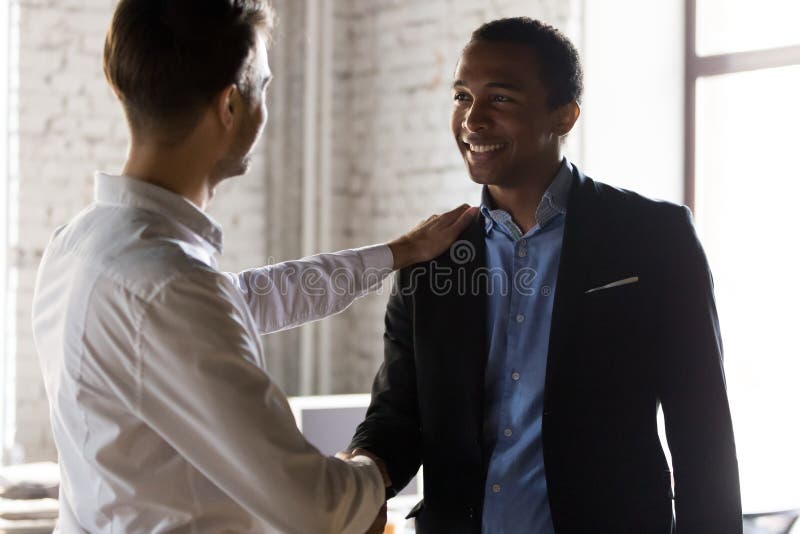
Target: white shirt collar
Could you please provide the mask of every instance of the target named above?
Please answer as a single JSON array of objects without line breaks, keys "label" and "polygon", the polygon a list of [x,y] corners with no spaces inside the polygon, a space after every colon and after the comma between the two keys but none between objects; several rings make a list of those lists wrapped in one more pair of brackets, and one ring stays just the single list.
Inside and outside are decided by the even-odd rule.
[{"label": "white shirt collar", "polygon": [[216,253],[222,253],[222,227],[214,220],[186,198],[156,185],[129,177],[95,172],[95,200],[99,203],[115,204],[138,208],[157,213],[165,216],[183,225],[213,248]]}]

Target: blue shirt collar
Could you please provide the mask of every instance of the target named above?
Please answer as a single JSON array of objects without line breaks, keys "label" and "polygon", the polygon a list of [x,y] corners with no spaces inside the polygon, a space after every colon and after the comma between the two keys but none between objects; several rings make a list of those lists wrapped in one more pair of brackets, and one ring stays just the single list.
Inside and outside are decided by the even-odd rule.
[{"label": "blue shirt collar", "polygon": [[[571,186],[573,166],[564,156],[562,164],[545,192],[539,205],[536,209],[536,218],[538,226],[542,227],[554,217],[559,214],[566,215],[569,192]],[[522,237],[522,232],[513,221],[510,214],[502,209],[493,209],[493,202],[489,193],[488,186],[483,186],[482,197],[480,210],[485,220],[485,230],[487,234],[495,225],[499,225],[515,239]]]}]

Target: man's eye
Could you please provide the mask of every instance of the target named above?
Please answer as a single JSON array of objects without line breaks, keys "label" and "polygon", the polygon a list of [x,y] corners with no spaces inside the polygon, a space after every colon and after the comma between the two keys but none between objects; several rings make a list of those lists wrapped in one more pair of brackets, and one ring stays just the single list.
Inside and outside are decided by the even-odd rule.
[{"label": "man's eye", "polygon": [[468,100],[469,96],[464,93],[456,93],[454,96],[454,101],[459,101],[459,102]]},{"label": "man's eye", "polygon": [[494,95],[491,99],[495,102],[507,103],[505,102],[512,102],[514,101],[510,98],[506,96],[502,95]]}]

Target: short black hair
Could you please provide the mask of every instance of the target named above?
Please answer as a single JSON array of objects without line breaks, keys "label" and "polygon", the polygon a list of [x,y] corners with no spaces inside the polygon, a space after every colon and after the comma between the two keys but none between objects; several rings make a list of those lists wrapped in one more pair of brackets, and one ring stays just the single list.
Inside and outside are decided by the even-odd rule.
[{"label": "short black hair", "polygon": [[548,91],[548,105],[552,110],[573,101],[580,102],[583,89],[583,74],[577,49],[567,37],[557,29],[538,20],[534,20],[528,17],[515,17],[495,20],[484,24],[474,31],[468,44],[479,42],[512,43],[529,46],[535,52],[540,64],[540,77]]}]

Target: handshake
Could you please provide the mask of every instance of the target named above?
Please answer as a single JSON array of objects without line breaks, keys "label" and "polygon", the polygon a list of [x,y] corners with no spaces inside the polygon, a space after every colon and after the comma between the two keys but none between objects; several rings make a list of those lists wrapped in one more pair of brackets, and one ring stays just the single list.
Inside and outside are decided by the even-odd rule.
[{"label": "handshake", "polygon": [[[370,458],[376,464],[382,475],[384,483],[387,488],[391,486],[391,481],[384,463],[381,459],[370,452],[363,449],[356,448],[350,451],[343,451],[336,454],[335,457],[345,461],[348,461],[357,456],[364,456]],[[364,534],[383,534],[387,521],[387,505],[385,501],[383,505],[379,510],[378,514],[373,523]]]},{"label": "handshake", "polygon": [[[442,254],[466,227],[476,214],[479,209],[465,204],[440,215],[433,215],[420,223],[405,235],[388,243],[394,259],[393,270],[401,269],[414,264],[430,260]],[[363,449],[356,448],[350,451],[339,452],[335,456],[340,460],[349,461],[358,456],[368,457],[376,464],[382,475],[385,486],[390,487],[391,481],[383,461],[372,453]],[[372,525],[368,528],[365,534],[383,534],[387,521],[387,506],[385,501]]]}]

